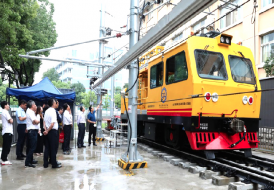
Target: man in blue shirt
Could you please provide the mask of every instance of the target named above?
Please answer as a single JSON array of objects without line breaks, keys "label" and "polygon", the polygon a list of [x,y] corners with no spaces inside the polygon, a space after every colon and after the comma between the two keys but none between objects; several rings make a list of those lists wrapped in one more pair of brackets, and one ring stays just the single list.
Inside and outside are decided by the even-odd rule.
[{"label": "man in blue shirt", "polygon": [[21,100],[20,103],[19,107],[16,112],[17,127],[18,138],[17,142],[16,149],[17,160],[24,160],[23,156],[24,157],[26,157],[23,153],[24,144],[27,131],[26,128],[26,113],[25,111],[27,107],[27,103],[25,100]]},{"label": "man in blue shirt", "polygon": [[93,125],[96,124],[95,113],[101,104],[102,102],[102,100],[98,106],[97,107],[95,111],[94,109],[91,105],[89,108],[90,113],[88,114],[87,119],[88,123],[90,123],[89,126],[89,136],[88,141],[90,147],[91,144],[91,136],[93,133],[93,146],[97,146],[95,142],[96,130],[96,126]]}]

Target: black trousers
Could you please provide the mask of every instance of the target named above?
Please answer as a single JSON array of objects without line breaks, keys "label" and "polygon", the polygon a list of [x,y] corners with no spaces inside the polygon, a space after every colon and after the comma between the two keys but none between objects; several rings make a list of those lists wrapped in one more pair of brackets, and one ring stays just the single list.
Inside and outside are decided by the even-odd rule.
[{"label": "black trousers", "polygon": [[97,130],[96,126],[95,128],[93,123],[90,123],[89,126],[89,132],[88,143],[91,144],[91,136],[93,133],[93,144],[95,144],[96,128]]},{"label": "black trousers", "polygon": [[9,153],[10,153],[10,151],[12,140],[12,134],[10,133],[5,133],[3,136],[3,145],[1,157],[2,161],[4,162],[8,160],[7,158]]},{"label": "black trousers", "polygon": [[26,128],[26,124],[18,124],[17,128],[18,138],[16,146],[16,153],[17,157],[21,157],[22,155],[25,142],[25,139],[27,135],[27,133],[25,133]]},{"label": "black trousers", "polygon": [[71,130],[71,125],[64,125],[64,144],[63,151],[69,151],[70,149],[70,144]]},{"label": "black trousers", "polygon": [[37,145],[35,150],[34,153],[43,153],[43,136],[44,138],[43,134],[41,137],[40,134],[38,134],[37,139]]},{"label": "black trousers", "polygon": [[79,123],[78,128],[79,132],[78,133],[78,139],[77,143],[78,147],[80,147],[84,146],[84,142],[83,142],[85,134],[85,124],[83,123]]},{"label": "black trousers", "polygon": [[27,146],[27,154],[25,162],[25,166],[26,165],[32,164],[33,158],[33,154],[36,148],[37,144],[37,142],[38,130],[28,130],[28,131],[27,135],[28,133]]},{"label": "black trousers", "polygon": [[48,135],[44,136],[45,140],[45,148],[43,161],[44,161],[43,167],[48,167],[48,162],[49,154],[50,156],[52,167],[56,167],[57,166],[56,155],[58,147],[58,143],[57,139],[59,138],[57,130],[52,129],[52,130],[49,131]]}]

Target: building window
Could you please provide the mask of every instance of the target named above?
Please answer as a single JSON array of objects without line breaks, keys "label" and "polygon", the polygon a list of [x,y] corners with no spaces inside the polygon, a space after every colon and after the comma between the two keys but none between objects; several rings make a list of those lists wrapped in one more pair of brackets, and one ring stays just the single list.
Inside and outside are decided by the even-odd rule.
[{"label": "building window", "polygon": [[[196,32],[201,29],[201,28],[206,26],[206,19],[200,21],[194,25],[193,24],[193,28],[192,26],[194,32]],[[202,31],[202,33],[207,33],[208,31],[206,28],[204,29],[200,31],[199,32],[198,34],[201,34],[201,32]]]},{"label": "building window", "polygon": [[183,37],[183,33],[180,34],[173,39],[173,41],[177,41],[182,39]]},{"label": "building window", "polygon": [[263,8],[269,5],[274,3],[274,0],[262,0],[262,6]]},{"label": "building window", "polygon": [[151,89],[154,88],[161,86],[162,86],[163,82],[163,62],[161,62],[151,67],[150,74],[150,87]]},{"label": "building window", "polygon": [[242,7],[239,8],[232,12],[228,14],[227,13],[234,9],[235,9],[235,5],[240,5],[242,2],[242,0],[235,0],[230,2],[233,4],[227,4],[226,6],[221,9],[221,16],[226,15],[225,17],[221,19],[221,23],[220,28],[222,29],[230,26],[242,20]]},{"label": "building window", "polygon": [[168,84],[178,82],[184,80],[186,80],[188,77],[187,63],[186,62],[185,53],[184,51],[179,53],[178,54],[167,59],[166,66],[166,83]]},{"label": "building window", "polygon": [[77,50],[72,50],[72,57],[76,57],[77,53]]},{"label": "building window", "polygon": [[270,57],[274,57],[274,32],[272,33],[271,33],[261,37],[261,41],[262,55],[262,62],[264,62]]}]

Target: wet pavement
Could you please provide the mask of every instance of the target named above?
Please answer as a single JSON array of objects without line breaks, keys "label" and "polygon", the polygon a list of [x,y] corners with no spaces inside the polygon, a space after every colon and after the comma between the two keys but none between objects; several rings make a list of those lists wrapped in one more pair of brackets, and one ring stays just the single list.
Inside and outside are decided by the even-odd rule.
[{"label": "wet pavement", "polygon": [[[0,190],[11,190],[15,189],[22,190],[38,189],[45,190],[65,189],[74,190],[83,189],[92,190],[96,189],[113,190],[132,190],[136,189],[140,190],[161,189],[166,190],[177,189],[198,190],[202,189],[207,190],[217,190],[228,189],[228,186],[215,186],[211,184],[212,179],[206,180],[199,179],[198,174],[192,174],[187,171],[172,165],[156,157],[149,153],[139,150],[140,153],[148,163],[148,168],[126,171],[118,167],[117,161],[126,150],[126,145],[114,148],[105,148],[103,142],[99,142],[97,147],[89,146],[79,149],[74,147],[74,141],[71,142],[72,151],[70,155],[63,155],[60,147],[57,156],[58,161],[62,163],[63,167],[59,169],[43,168],[43,156],[33,156],[38,162],[37,168],[24,168],[24,161],[15,160],[15,147],[12,147],[9,159],[14,165],[8,166],[1,166],[0,181]],[[269,156],[273,158],[274,155]]]}]

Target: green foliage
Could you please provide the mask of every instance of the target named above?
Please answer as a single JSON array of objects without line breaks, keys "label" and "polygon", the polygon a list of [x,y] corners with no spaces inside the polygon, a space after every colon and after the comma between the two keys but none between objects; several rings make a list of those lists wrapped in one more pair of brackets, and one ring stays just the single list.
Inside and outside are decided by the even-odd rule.
[{"label": "green foliage", "polygon": [[128,83],[125,83],[123,87],[123,88],[127,88],[128,90]]},{"label": "green foliage", "polygon": [[118,94],[114,94],[114,99],[115,107],[117,108],[121,108],[121,94],[119,93],[120,94],[116,93]]},{"label": "green foliage", "polygon": [[[16,0],[18,1],[11,0],[0,2],[0,40],[0,48],[6,65],[11,67],[13,71],[5,70],[6,73],[10,73],[13,75],[16,71],[19,75],[19,79],[15,81],[18,88],[21,84],[28,85],[26,84],[33,85],[35,72],[38,72],[41,64],[41,60],[27,59],[19,57],[19,54],[24,54],[27,52],[34,50],[52,47],[55,43],[57,39],[57,34],[55,28],[55,23],[52,18],[54,11],[54,5],[47,0]],[[36,53],[35,56],[43,55],[48,56],[50,52],[44,52],[40,53]]]},{"label": "green foliage", "polygon": [[42,79],[44,79],[45,77],[49,77],[47,78],[51,81],[58,81],[59,79],[59,75],[55,69],[56,68],[50,68],[52,69],[48,69],[45,73],[44,71]]},{"label": "green foliage", "polygon": [[118,93],[116,94],[121,93],[121,88],[122,87],[118,86],[116,87],[115,88],[115,93]]},{"label": "green foliage", "polygon": [[82,97],[81,96],[82,93],[85,93],[85,88],[83,84],[78,81],[79,82],[71,84],[71,89],[75,89],[74,90],[76,94],[76,104],[81,104]]},{"label": "green foliage", "polygon": [[274,57],[268,57],[266,61],[265,60],[265,64],[263,68],[265,69],[266,75],[267,77],[272,76],[274,75]]},{"label": "green foliage", "polygon": [[71,89],[71,85],[70,82],[63,82],[60,80],[56,81],[51,81],[56,88],[65,89]]},{"label": "green foliage", "polygon": [[[6,89],[8,86],[8,84],[4,84],[3,85],[2,80],[0,77],[0,102],[7,100],[6,99]],[[14,97],[10,97],[10,105],[18,105],[18,100]],[[15,86],[11,85],[11,88],[15,88]]]},{"label": "green foliage", "polygon": [[106,109],[110,106],[110,97],[107,93],[104,97],[103,95],[103,108]]},{"label": "green foliage", "polygon": [[95,91],[90,91],[87,93],[81,93],[81,99],[82,97],[81,102],[82,104],[83,102],[83,104],[87,109],[90,105],[90,102],[92,102],[94,106],[95,105],[97,104],[97,98],[94,92]]}]

